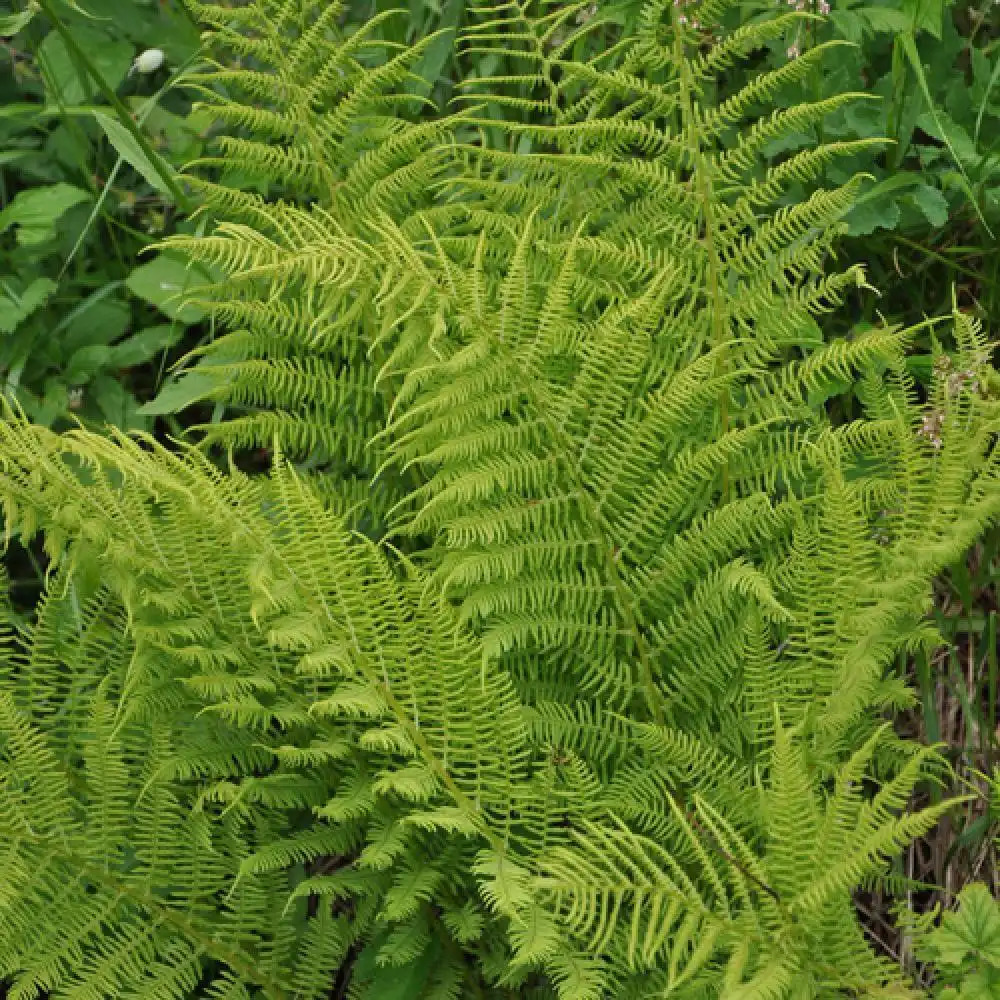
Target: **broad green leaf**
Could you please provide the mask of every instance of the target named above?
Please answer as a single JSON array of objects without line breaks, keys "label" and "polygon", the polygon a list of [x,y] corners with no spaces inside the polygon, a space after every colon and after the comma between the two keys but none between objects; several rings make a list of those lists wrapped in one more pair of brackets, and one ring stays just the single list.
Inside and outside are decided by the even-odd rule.
[{"label": "broad green leaf", "polygon": [[898,205],[888,199],[878,202],[857,206],[846,217],[849,227],[848,233],[852,236],[868,235],[879,229],[893,230],[898,226],[901,215]]},{"label": "broad green leaf", "polygon": [[67,384],[77,386],[86,384],[92,376],[107,364],[112,350],[107,345],[93,344],[81,348],[73,354],[63,372],[63,376]]},{"label": "broad green leaf", "polygon": [[809,391],[807,398],[810,408],[817,410],[823,406],[828,400],[849,392],[853,387],[853,383],[845,379],[836,378],[831,376],[825,379],[815,388]]},{"label": "broad green leaf", "polygon": [[972,955],[1000,968],[1000,908],[986,887],[978,882],[963,889],[958,898],[958,908],[956,912],[945,914],[940,925],[930,936],[930,943],[933,947],[939,962],[946,965],[959,965],[967,956]]},{"label": "broad green leaf", "polygon": [[151,420],[139,414],[139,406],[134,397],[126,390],[118,379],[105,373],[98,373],[91,381],[87,389],[87,397],[94,400],[105,419],[126,430],[137,429],[149,430]]},{"label": "broad green leaf", "polygon": [[183,335],[183,327],[178,324],[162,324],[142,330],[131,337],[113,346],[110,364],[116,369],[126,369],[147,362],[162,351],[174,345]]},{"label": "broad green leaf", "polygon": [[60,182],[53,185],[30,188],[20,192],[0,214],[0,233],[15,225],[19,226],[17,237],[21,245],[34,245],[42,242],[54,235],[55,224],[68,209],[87,200],[90,196],[86,191],[64,182]]},{"label": "broad green leaf", "polygon": [[358,995],[369,1000],[408,1000],[423,994],[441,945],[434,939],[417,958],[403,966],[385,965],[380,953],[387,945],[389,938],[375,938],[360,953],[352,971],[352,979],[361,986]]},{"label": "broad green leaf", "polygon": [[192,112],[183,116],[169,112],[159,105],[151,105],[148,98],[135,98],[125,103],[143,123],[144,132],[157,149],[169,148],[172,163],[182,161],[196,157],[204,145],[204,136],[211,128],[211,122],[203,109],[200,113]]},{"label": "broad green leaf", "polygon": [[840,37],[854,44],[860,44],[865,33],[866,23],[855,11],[833,10],[829,17]]},{"label": "broad green leaf", "polygon": [[957,995],[958,1000],[1000,1000],[1000,971],[994,968],[979,968],[967,975],[962,982],[961,988]]},{"label": "broad green leaf", "polygon": [[465,6],[465,0],[450,0],[438,24],[438,29],[446,29],[431,42],[420,61],[415,68],[415,73],[425,81],[423,86],[418,87],[419,92],[426,94],[436,84],[447,61],[454,51],[456,34]]},{"label": "broad green leaf", "polygon": [[873,32],[878,33],[893,33],[907,30],[910,25],[910,18],[902,11],[886,7],[866,7],[855,9],[853,13],[862,17]]},{"label": "broad green leaf", "polygon": [[867,235],[880,228],[892,230],[899,224],[900,212],[897,202],[899,192],[906,188],[912,187],[919,183],[918,174],[898,173],[876,184],[856,199],[855,204],[846,216],[849,227],[849,231],[852,236]]},{"label": "broad green leaf", "polygon": [[152,304],[169,317],[186,324],[198,323],[207,314],[202,307],[185,303],[183,298],[206,281],[206,277],[200,269],[185,264],[182,260],[162,253],[153,260],[133,270],[126,282],[128,288],[136,296]]},{"label": "broad green leaf", "polygon": [[927,184],[921,184],[907,195],[920,210],[931,225],[937,227],[945,226],[949,217],[949,207],[947,199],[940,190]]},{"label": "broad green leaf", "polygon": [[974,194],[963,164],[947,132],[940,123],[940,116],[934,104],[927,79],[913,35],[905,32],[899,39],[915,75],[929,109],[930,118],[937,124],[939,132],[960,172],[963,190],[974,208],[988,235],[992,238],[993,234]]},{"label": "broad green leaf", "polygon": [[162,194],[169,196],[171,192],[164,179],[163,173],[173,176],[175,171],[159,156],[159,167],[152,162],[129,131],[118,120],[100,112],[95,112],[94,116],[119,155],[142,176],[147,183]]},{"label": "broad green leaf", "polygon": [[97,298],[103,288],[79,304],[71,313],[66,316],[53,333],[61,348],[67,355],[83,347],[95,344],[107,345],[124,335],[131,320],[131,310],[128,304],[113,296]]},{"label": "broad green leaf", "polygon": [[18,293],[9,288],[4,288],[0,284],[0,333],[8,334],[13,332],[19,324],[43,304],[57,287],[56,283],[47,277],[40,277],[33,280],[23,292]]},{"label": "broad green leaf", "polygon": [[903,0],[902,6],[904,14],[908,21],[907,25],[900,30],[910,30],[915,33],[921,31],[927,31],[937,39],[941,41],[944,11],[946,4],[946,0]]},{"label": "broad green leaf", "polygon": [[[48,34],[38,49],[38,56],[45,82],[49,103],[73,105],[79,104],[93,96],[97,88],[87,71],[72,58],[62,38],[54,31]],[[87,54],[94,68],[110,88],[114,89],[124,79],[133,58],[132,48],[127,42],[113,38],[107,32],[85,25],[74,25],[73,30],[76,41]]]},{"label": "broad green leaf", "polygon": [[167,383],[154,399],[139,407],[138,413],[147,416],[153,416],[176,413],[199,401],[206,399],[220,384],[219,377],[195,370]]},{"label": "broad green leaf", "polygon": [[80,0],[97,23],[113,22],[116,33],[129,39],[142,49],[155,46],[165,51],[171,64],[177,67],[200,50],[200,36],[194,21],[182,12],[180,3],[147,0],[143,3],[136,0]]},{"label": "broad green leaf", "polygon": [[937,140],[945,142],[952,150],[954,155],[961,163],[974,167],[981,159],[981,155],[977,149],[975,143],[964,128],[942,110],[935,113],[926,112],[919,116],[917,123],[922,130]]}]

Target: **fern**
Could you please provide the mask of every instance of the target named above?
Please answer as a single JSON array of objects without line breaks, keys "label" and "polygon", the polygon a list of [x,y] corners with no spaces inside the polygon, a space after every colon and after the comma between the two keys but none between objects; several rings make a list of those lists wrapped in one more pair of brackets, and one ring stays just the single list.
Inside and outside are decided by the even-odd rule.
[{"label": "fern", "polygon": [[[344,976],[350,996],[378,998],[393,982],[413,996],[830,998],[900,988],[901,972],[869,945],[854,914],[852,891],[884,881],[889,862],[951,806],[907,811],[912,790],[943,767],[933,752],[893,735],[884,717],[912,697],[891,669],[898,652],[938,641],[923,617],[930,582],[999,512],[996,381],[978,323],[954,310],[955,357],[941,360],[924,399],[905,370],[912,331],[883,326],[851,341],[822,343],[816,318],[865,283],[861,269],[827,270],[856,181],[785,206],[789,183],[811,183],[854,143],[816,147],[765,171],[756,164],[763,143],[817,123],[851,96],[766,116],[759,108],[823,50],[718,99],[715,78],[799,14],[748,27],[700,52],[673,4],[648,0],[639,30],[588,61],[569,58],[572,42],[592,29],[583,5],[501,3],[472,22],[464,46],[504,50],[505,70],[460,114],[416,121],[404,81],[421,52],[378,43],[379,19],[349,38],[338,30],[339,6],[308,0],[259,0],[240,9],[193,3],[218,64],[198,82],[224,131],[218,156],[194,166],[191,182],[215,230],[171,245],[224,274],[201,298],[230,332],[199,353],[215,399],[242,412],[172,453],[145,435],[45,432],[8,407],[0,431],[0,500],[9,537],[42,534],[51,574],[34,623],[6,636],[0,678],[0,978],[11,996],[322,997]],[[271,472],[255,479],[211,460],[211,445],[274,447]],[[834,427],[813,398],[846,378],[856,382],[864,416]],[[236,157],[259,189],[241,190],[224,171]],[[706,0],[696,14],[707,23],[724,5]]]}]

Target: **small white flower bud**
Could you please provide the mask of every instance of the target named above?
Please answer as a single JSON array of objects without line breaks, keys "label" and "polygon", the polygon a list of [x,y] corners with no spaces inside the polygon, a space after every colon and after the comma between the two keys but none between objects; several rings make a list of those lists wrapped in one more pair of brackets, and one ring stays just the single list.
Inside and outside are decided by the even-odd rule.
[{"label": "small white flower bud", "polygon": [[132,65],[132,71],[145,75],[153,73],[159,69],[165,61],[165,53],[160,49],[156,48],[152,48],[144,51],[137,56]]}]

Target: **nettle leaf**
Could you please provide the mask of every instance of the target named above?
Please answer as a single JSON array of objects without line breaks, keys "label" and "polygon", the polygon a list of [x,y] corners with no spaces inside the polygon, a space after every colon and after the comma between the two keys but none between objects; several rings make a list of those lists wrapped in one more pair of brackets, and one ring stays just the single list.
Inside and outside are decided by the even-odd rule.
[{"label": "nettle leaf", "polygon": [[854,236],[867,235],[878,229],[894,230],[899,223],[901,215],[898,203],[899,194],[902,190],[915,186],[920,182],[917,174],[901,173],[892,176],[876,184],[857,199],[854,206],[846,215],[850,234]]},{"label": "nettle leaf", "polygon": [[921,184],[908,194],[908,196],[932,226],[939,227],[943,226],[947,223],[949,216],[949,207],[947,199],[942,192],[938,189],[926,184]]},{"label": "nettle leaf", "polygon": [[966,130],[945,112],[939,110],[934,114],[926,112],[918,117],[917,124],[922,130],[936,140],[949,143],[953,149],[956,156],[963,164],[974,166],[979,163],[982,157],[973,140]]},{"label": "nettle leaf", "polygon": [[973,956],[1000,968],[1000,906],[983,884],[973,884],[964,889],[958,897],[958,908],[956,912],[945,914],[940,925],[930,936],[930,941],[939,962],[946,965],[959,965],[968,957]]},{"label": "nettle leaf", "polygon": [[89,199],[90,195],[85,191],[63,181],[49,186],[31,188],[20,192],[0,214],[0,233],[15,225],[19,227],[17,237],[19,243],[26,246],[43,243],[54,235],[56,224],[67,210]]},{"label": "nettle leaf", "polygon": [[989,967],[974,970],[963,979],[961,989],[957,994],[958,1000],[1000,1000],[1000,970]]},{"label": "nettle leaf", "polygon": [[105,345],[93,344],[81,348],[72,355],[63,373],[64,377],[68,384],[75,385],[83,385],[102,368],[106,366],[111,354],[111,349]]},{"label": "nettle leaf", "polygon": [[828,17],[834,26],[839,36],[853,44],[861,44],[867,28],[866,21],[855,11],[833,10]]},{"label": "nettle leaf", "polygon": [[23,292],[17,292],[9,287],[4,288],[0,300],[0,333],[11,334],[22,322],[45,303],[57,287],[55,282],[46,277],[40,277],[32,281]]},{"label": "nettle leaf", "polygon": [[905,12],[887,7],[866,7],[856,9],[853,13],[862,18],[873,33],[891,33],[909,30],[911,19]]},{"label": "nettle leaf", "polygon": [[927,31],[936,39],[941,40],[944,12],[947,0],[902,0],[903,11],[909,22],[906,28],[914,32]]}]

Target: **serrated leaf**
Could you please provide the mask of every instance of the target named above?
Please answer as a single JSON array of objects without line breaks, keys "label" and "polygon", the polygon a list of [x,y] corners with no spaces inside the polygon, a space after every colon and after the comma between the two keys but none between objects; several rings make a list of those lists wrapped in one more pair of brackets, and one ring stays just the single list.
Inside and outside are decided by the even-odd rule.
[{"label": "serrated leaf", "polygon": [[900,214],[897,199],[900,191],[920,183],[916,174],[901,173],[892,176],[876,184],[856,199],[855,204],[845,217],[849,227],[849,231],[852,236],[867,235],[880,228],[893,229],[898,225]]},{"label": "serrated leaf", "polygon": [[938,189],[926,184],[921,184],[914,191],[910,192],[909,197],[920,210],[931,225],[937,227],[945,226],[949,217],[949,207],[947,199],[942,192]]},{"label": "serrated leaf", "polygon": [[968,132],[944,111],[938,110],[934,112],[925,112],[918,117],[917,124],[923,131],[934,138],[947,144],[955,156],[961,163],[973,166],[979,163],[981,156]]},{"label": "serrated leaf", "polygon": [[940,42],[942,34],[943,19],[946,0],[903,0],[903,10],[908,22],[905,29],[914,32],[927,31]]},{"label": "serrated leaf", "polygon": [[46,277],[40,277],[32,281],[23,292],[17,293],[9,289],[0,296],[0,333],[11,333],[27,318],[45,303],[57,286],[55,282]]},{"label": "serrated leaf", "polygon": [[83,385],[107,363],[111,353],[110,348],[104,345],[96,344],[82,347],[73,354],[63,372],[63,376],[69,385]]},{"label": "serrated leaf", "polygon": [[854,44],[858,44],[862,41],[865,29],[865,22],[855,11],[833,10],[828,17],[841,37]]},{"label": "serrated leaf", "polygon": [[1000,971],[994,968],[981,968],[973,971],[963,979],[960,991],[957,995],[957,1000],[1000,1000]]},{"label": "serrated leaf", "polygon": [[971,884],[959,894],[957,911],[945,914],[939,927],[930,935],[929,942],[933,948],[940,963],[948,965],[959,965],[967,956],[972,955],[1000,968],[1000,907],[983,884]]},{"label": "serrated leaf", "polygon": [[855,9],[854,13],[864,19],[871,30],[876,33],[893,33],[908,30],[911,22],[910,17],[902,11],[886,7],[866,7]]},{"label": "serrated leaf", "polygon": [[0,214],[0,234],[13,226],[18,226],[17,239],[21,245],[35,245],[43,242],[54,235],[56,223],[67,210],[89,199],[89,193],[63,181],[52,185],[30,188],[19,192]]}]

